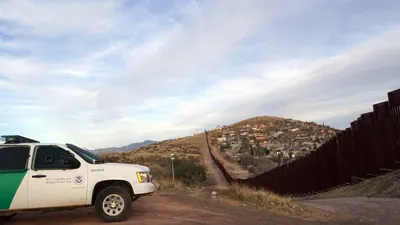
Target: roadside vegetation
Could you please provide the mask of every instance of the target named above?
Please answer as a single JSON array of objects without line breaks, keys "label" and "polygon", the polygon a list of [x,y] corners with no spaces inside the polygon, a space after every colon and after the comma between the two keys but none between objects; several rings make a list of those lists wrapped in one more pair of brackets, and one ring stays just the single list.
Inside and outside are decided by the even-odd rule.
[{"label": "roadside vegetation", "polygon": [[[220,187],[215,185],[213,181],[208,175],[200,150],[205,143],[205,138],[203,133],[195,136],[171,140],[164,141],[129,152],[117,154],[106,154],[102,155],[107,161],[112,162],[139,164],[148,166],[152,171],[154,183],[156,185],[158,193],[166,195],[176,195],[191,196],[203,198],[212,198],[212,192],[216,192],[218,200],[226,201],[228,203],[253,206],[273,212],[289,216],[302,217],[306,214],[307,210],[294,203],[290,198],[281,196],[262,190],[257,190],[239,185],[232,185],[228,187]],[[175,156],[174,165],[175,177],[175,181],[172,180],[172,168],[170,156],[172,152]]]},{"label": "roadside vegetation", "polygon": [[173,181],[170,179],[163,178],[156,180],[157,192],[166,195],[181,195],[198,197],[203,198],[212,198],[212,192],[216,192],[216,199],[233,204],[239,204],[243,206],[253,206],[265,210],[287,216],[306,218],[311,214],[308,208],[299,205],[295,203],[288,197],[283,197],[264,190],[257,190],[244,186],[235,184],[227,187],[223,187],[212,185],[195,185],[189,186],[178,180]]}]

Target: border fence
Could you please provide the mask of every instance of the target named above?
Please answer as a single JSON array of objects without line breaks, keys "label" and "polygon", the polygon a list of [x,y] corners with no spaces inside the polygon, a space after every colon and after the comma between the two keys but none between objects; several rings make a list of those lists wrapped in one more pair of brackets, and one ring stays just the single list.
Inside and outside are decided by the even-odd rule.
[{"label": "border fence", "polygon": [[352,182],[353,179],[362,180],[386,173],[400,168],[400,89],[388,92],[388,101],[383,102],[373,105],[373,111],[363,114],[356,120],[351,123],[350,127],[338,133],[319,148],[305,156],[254,177],[246,179],[233,179],[230,174],[226,170],[221,162],[213,155],[208,138],[208,132],[205,131],[206,138],[210,153],[213,160],[222,172],[229,183],[234,182],[252,187],[265,189],[283,195],[301,195],[323,191]]}]

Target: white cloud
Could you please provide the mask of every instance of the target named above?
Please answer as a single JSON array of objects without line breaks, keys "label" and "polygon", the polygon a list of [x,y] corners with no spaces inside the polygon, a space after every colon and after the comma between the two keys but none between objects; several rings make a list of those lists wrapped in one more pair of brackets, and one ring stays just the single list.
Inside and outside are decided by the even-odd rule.
[{"label": "white cloud", "polygon": [[[3,10],[0,21],[6,21],[6,29],[0,30],[0,48],[8,53],[0,57],[0,97],[6,112],[0,111],[0,128],[3,132],[18,133],[48,142],[72,142],[91,148],[122,145],[145,139],[163,139],[186,135],[219,124],[226,124],[257,115],[274,115],[306,120],[330,121],[364,112],[376,101],[387,98],[385,93],[400,83],[398,74],[400,57],[399,26],[396,14],[391,13],[397,4],[379,8],[362,4],[360,9],[352,7],[353,2],[321,2],[310,0],[306,2],[288,1],[283,4],[275,0],[246,2],[236,1],[187,1],[155,7],[151,1],[132,5],[130,1],[1,1],[0,6]],[[385,22],[380,19],[354,20],[354,14],[360,19],[365,11],[370,16],[384,14]],[[330,20],[314,21],[321,15]],[[10,38],[2,38],[3,32],[9,32]],[[347,119],[340,119],[340,125],[347,124]],[[315,28],[310,30],[310,20]]]},{"label": "white cloud", "polygon": [[96,33],[100,32],[104,32],[111,27],[115,21],[115,15],[114,13],[117,6],[116,1],[95,1],[91,0],[82,2],[77,0],[67,1],[51,1],[47,0],[41,1],[17,0],[5,0],[0,2],[0,19],[12,22],[22,26],[23,28],[17,29],[11,28],[10,31],[19,33],[24,32],[24,28],[31,29],[37,34],[51,36],[68,32],[92,32]]},{"label": "white cloud", "polygon": [[34,74],[39,74],[44,71],[47,66],[45,63],[39,62],[33,60],[17,58],[13,57],[3,57],[5,58],[0,58],[0,62],[1,74],[6,77],[10,79],[14,79],[19,81],[25,79],[25,80],[29,80],[33,73]]},{"label": "white cloud", "polygon": [[188,124],[199,125],[207,123],[228,123],[251,116],[271,114],[304,120],[312,120],[316,121],[327,120],[337,117],[364,113],[365,110],[371,110],[372,104],[385,100],[387,92],[397,88],[400,83],[400,78],[397,73],[400,69],[397,62],[400,58],[400,45],[397,41],[400,37],[400,30],[390,31],[356,46],[335,56],[310,62],[302,61],[302,65],[299,69],[293,61],[269,71],[267,76],[259,76],[252,74],[247,74],[242,77],[219,82],[205,92],[208,93],[193,101],[183,103],[176,112],[183,111],[183,115],[188,116],[183,121]]},{"label": "white cloud", "polygon": [[94,60],[103,58],[113,54],[114,53],[115,53],[126,47],[127,45],[126,43],[118,42],[116,43],[114,43],[105,49],[94,53],[89,57],[90,59]]}]

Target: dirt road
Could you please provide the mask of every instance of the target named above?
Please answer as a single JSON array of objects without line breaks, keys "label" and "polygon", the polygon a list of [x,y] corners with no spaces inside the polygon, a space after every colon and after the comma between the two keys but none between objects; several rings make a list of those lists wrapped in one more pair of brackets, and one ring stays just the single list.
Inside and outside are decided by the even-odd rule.
[{"label": "dirt road", "polygon": [[222,173],[212,159],[207,146],[206,144],[201,147],[201,154],[203,155],[204,163],[208,171],[211,175],[213,179],[218,186],[227,186],[228,184],[228,183]]},{"label": "dirt road", "polygon": [[249,175],[248,171],[242,168],[242,167],[235,163],[229,161],[224,158],[219,150],[214,147],[212,147],[212,151],[214,155],[219,161],[223,162],[224,167],[230,174],[233,178],[246,179],[250,176]]},{"label": "dirt road", "polygon": [[[249,174],[247,170],[242,168],[242,167],[235,163],[225,159],[217,148],[212,146],[212,150],[213,154],[219,161],[223,163],[224,167],[229,173],[233,178],[246,179],[249,177]],[[211,142],[213,139],[214,138],[209,136],[209,141]]]},{"label": "dirt road", "polygon": [[341,215],[342,218],[349,218],[358,219],[361,223],[359,224],[377,224],[381,225],[400,224],[400,199],[386,198],[377,198],[357,197],[355,198],[342,198],[326,199],[312,200],[302,201],[301,204],[303,204]]},{"label": "dirt road", "polygon": [[[207,225],[210,224],[221,224],[244,225],[242,224],[261,225],[307,225],[305,224],[314,225],[326,225],[341,224],[345,225],[358,224],[356,220],[349,220],[340,222],[336,221],[327,221],[323,222],[315,221],[309,221],[287,217],[256,209],[250,206],[235,205],[220,201],[217,199],[202,199],[185,196],[168,196],[155,194],[141,199],[134,203],[131,217],[128,220],[117,224],[126,225],[136,224],[145,225],[182,224],[188,225],[197,224]],[[49,224],[72,225],[76,224],[89,225],[102,224],[94,212],[94,208],[85,208],[72,211],[49,212],[44,214],[32,212],[24,214],[18,216],[6,224],[13,225],[42,225]]]}]

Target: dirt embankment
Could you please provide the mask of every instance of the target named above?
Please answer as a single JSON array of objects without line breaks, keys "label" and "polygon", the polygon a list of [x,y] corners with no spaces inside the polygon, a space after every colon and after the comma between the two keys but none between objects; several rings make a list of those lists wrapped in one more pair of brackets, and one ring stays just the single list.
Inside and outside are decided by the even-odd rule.
[{"label": "dirt embankment", "polygon": [[340,215],[341,218],[346,219],[356,218],[361,224],[383,224],[387,225],[394,224],[400,224],[400,199],[375,198],[361,197],[357,197],[353,198],[343,198],[323,199],[304,201],[300,202],[300,204],[310,206],[314,208],[320,209],[333,214]]},{"label": "dirt embankment", "polygon": [[345,197],[369,197],[392,198],[400,198],[400,170],[398,170],[393,172],[380,176],[363,181],[356,184],[341,187],[327,192],[321,193],[303,198],[301,198],[305,200],[312,199],[332,198]]}]

